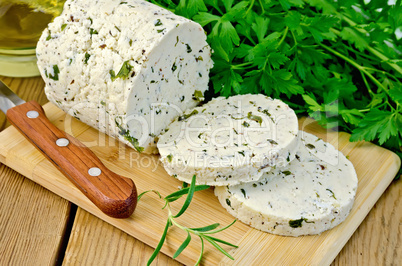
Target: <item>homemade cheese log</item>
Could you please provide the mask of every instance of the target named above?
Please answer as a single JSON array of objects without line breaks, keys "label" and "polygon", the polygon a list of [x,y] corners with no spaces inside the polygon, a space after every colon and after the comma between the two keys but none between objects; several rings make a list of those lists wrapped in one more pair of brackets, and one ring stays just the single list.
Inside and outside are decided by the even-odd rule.
[{"label": "homemade cheese log", "polygon": [[204,31],[200,25],[147,2],[138,0],[115,1],[111,0],[88,1],[80,0],[68,0],[61,15],[54,20],[43,33],[37,46],[38,67],[46,83],[45,91],[48,99],[65,111],[87,124],[115,137],[141,151],[148,153],[156,153],[156,138],[172,120],[185,110],[198,104],[208,86],[208,76],[212,63]]},{"label": "homemade cheese log", "polygon": [[263,95],[252,95],[239,95],[227,98],[219,97],[212,100],[204,105],[185,112],[185,114],[175,119],[163,135],[159,136],[158,147],[162,163],[169,174],[184,182],[190,183],[192,176],[196,175],[197,184],[204,184],[216,186],[231,185],[258,180],[264,172],[269,170],[273,166],[283,166],[293,159],[298,145],[298,125],[297,118],[293,110],[280,100],[275,100]]},{"label": "homemade cheese log", "polygon": [[255,182],[235,186],[215,187],[215,193],[224,208],[231,214],[243,222],[257,229],[271,233],[286,236],[314,235],[334,227],[343,221],[351,210],[356,192],[358,180],[352,163],[340,152],[331,145],[306,132],[300,132],[301,143],[295,159],[286,168],[277,168],[263,175],[261,179]]}]

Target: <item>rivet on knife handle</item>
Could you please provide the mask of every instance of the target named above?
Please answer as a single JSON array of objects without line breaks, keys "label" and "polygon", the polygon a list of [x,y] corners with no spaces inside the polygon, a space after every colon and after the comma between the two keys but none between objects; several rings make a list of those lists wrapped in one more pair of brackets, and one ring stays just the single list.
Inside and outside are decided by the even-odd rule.
[{"label": "rivet on knife handle", "polygon": [[103,212],[111,217],[120,218],[127,218],[132,214],[136,206],[137,200],[137,193],[135,185],[131,179],[119,175],[109,170],[91,150],[86,147],[73,137],[55,127],[47,118],[41,106],[36,101],[32,101],[13,107],[7,111],[7,116],[10,122],[34,145],[70,180]]}]

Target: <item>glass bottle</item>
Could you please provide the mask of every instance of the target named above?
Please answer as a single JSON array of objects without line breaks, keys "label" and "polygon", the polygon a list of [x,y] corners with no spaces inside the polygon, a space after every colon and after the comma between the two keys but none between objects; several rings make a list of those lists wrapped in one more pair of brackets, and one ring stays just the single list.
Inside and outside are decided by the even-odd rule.
[{"label": "glass bottle", "polygon": [[39,0],[35,1],[25,0],[0,0],[0,75],[16,77],[26,77],[39,75],[36,63],[35,47],[38,40],[48,23],[52,21],[54,17],[58,16],[62,11],[65,0]]}]

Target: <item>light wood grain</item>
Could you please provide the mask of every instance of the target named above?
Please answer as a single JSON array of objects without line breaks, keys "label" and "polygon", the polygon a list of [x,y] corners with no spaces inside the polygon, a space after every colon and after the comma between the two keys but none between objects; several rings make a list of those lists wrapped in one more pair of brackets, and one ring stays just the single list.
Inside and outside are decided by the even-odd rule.
[{"label": "light wood grain", "polygon": [[[339,226],[318,236],[311,236],[296,238],[287,238],[275,236],[260,232],[238,222],[230,230],[219,233],[221,237],[233,243],[241,244],[238,249],[229,249],[239,265],[250,264],[282,263],[291,264],[297,263],[314,264],[327,264],[331,263],[391,181],[399,168],[399,160],[393,153],[369,143],[348,143],[348,134],[342,133],[327,132],[309,120],[301,121],[303,129],[313,133],[329,141],[350,157],[357,170],[359,181],[359,186],[354,207],[349,217]],[[31,179],[73,202],[111,224],[123,230],[129,234],[152,246],[156,246],[163,229],[167,214],[161,211],[162,203],[155,197],[149,196],[141,200],[133,216],[128,219],[120,220],[113,219],[104,215],[76,189],[48,162],[43,160],[32,170]],[[158,189],[163,196],[176,190],[180,183],[167,175],[161,166],[156,167],[151,163],[159,161],[156,156],[139,155],[131,149],[123,147],[108,138],[101,135],[97,131],[79,123],[75,127],[82,127],[77,132],[83,132],[75,136],[84,141],[97,140],[101,145],[93,145],[92,150],[105,161],[105,165],[114,171],[122,175],[131,177],[135,180],[139,192],[150,189]],[[234,219],[225,212],[213,195],[213,191],[209,190],[198,193],[182,222],[189,226],[200,226],[216,222],[227,225]],[[162,248],[162,252],[171,256],[185,238],[184,234],[173,228],[169,231],[168,244]],[[195,239],[177,260],[186,264],[193,264],[197,258],[200,246],[200,242]],[[204,263],[213,265],[218,263],[233,264],[228,259],[211,247],[207,245]],[[0,152],[6,159],[7,164],[16,165],[18,162],[11,162],[21,151],[12,148],[12,144],[0,145]],[[56,124],[67,125],[63,120],[63,113],[53,105],[46,105],[45,110],[53,115]],[[13,128],[0,134],[0,138],[6,139],[14,138],[15,133]],[[28,146],[24,149],[23,154],[32,154]],[[179,206],[175,206],[174,211],[178,210]],[[276,247],[269,249],[265,247]],[[23,168],[24,164],[18,167]]]},{"label": "light wood grain", "polygon": [[2,164],[0,164],[0,265],[24,265],[29,261],[29,265],[53,265],[59,257],[61,244],[65,233],[66,226],[71,204],[69,202],[38,185]]},{"label": "light wood grain", "polygon": [[[23,265],[29,263],[31,265],[54,265],[59,257],[64,252],[62,245],[64,239],[67,221],[70,213],[71,203],[45,189],[4,165],[0,163],[0,265]],[[41,78],[16,79],[0,77],[9,87],[25,100],[36,100],[42,104],[47,102],[43,89],[44,85]],[[9,126],[4,114],[0,111],[0,131]]]},{"label": "light wood grain", "polygon": [[[74,225],[72,229],[70,240],[64,257],[63,265],[145,265],[153,252],[153,249],[142,242],[92,215],[79,207],[76,215]],[[182,265],[163,254],[159,253],[155,260],[153,265],[169,265],[173,266]]]},{"label": "light wood grain", "polygon": [[370,212],[361,225],[354,234],[331,265],[331,266],[350,265],[402,265],[402,185],[401,179],[391,184]]}]

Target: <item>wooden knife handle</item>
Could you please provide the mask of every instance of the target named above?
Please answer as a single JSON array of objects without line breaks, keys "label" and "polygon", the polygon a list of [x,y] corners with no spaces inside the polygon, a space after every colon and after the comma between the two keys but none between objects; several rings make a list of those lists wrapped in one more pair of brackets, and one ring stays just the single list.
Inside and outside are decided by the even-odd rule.
[{"label": "wooden knife handle", "polygon": [[137,191],[134,182],[130,179],[119,175],[109,170],[92,151],[73,137],[57,128],[49,121],[40,105],[36,101],[31,101],[12,108],[7,111],[7,116],[10,122],[35,146],[72,182],[102,211],[109,216],[117,218],[128,218],[133,212],[137,203]]}]

